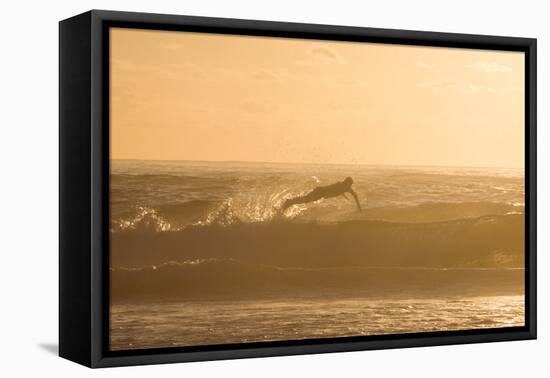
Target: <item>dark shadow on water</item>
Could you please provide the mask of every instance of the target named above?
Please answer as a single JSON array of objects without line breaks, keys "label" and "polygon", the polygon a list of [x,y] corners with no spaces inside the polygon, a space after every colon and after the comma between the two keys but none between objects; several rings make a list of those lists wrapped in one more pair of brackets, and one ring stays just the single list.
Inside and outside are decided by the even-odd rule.
[{"label": "dark shadow on water", "polygon": [[58,355],[58,344],[56,343],[40,343],[39,342],[38,347],[51,354]]}]

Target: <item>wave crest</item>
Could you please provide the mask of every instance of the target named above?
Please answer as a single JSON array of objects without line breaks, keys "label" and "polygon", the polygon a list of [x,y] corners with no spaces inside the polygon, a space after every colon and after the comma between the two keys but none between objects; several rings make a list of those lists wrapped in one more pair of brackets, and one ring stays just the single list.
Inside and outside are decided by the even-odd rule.
[{"label": "wave crest", "polygon": [[[143,231],[166,232],[180,231],[190,226],[208,226],[212,225],[227,226],[243,223],[255,223],[266,222],[277,219],[282,220],[290,220],[297,217],[309,208],[305,205],[296,205],[284,212],[280,212],[281,205],[287,199],[293,196],[287,189],[278,192],[259,195],[254,194],[240,199],[229,198],[213,207],[211,201],[190,201],[180,204],[157,209],[140,205],[136,206],[134,214],[124,218],[120,218],[112,223],[111,232],[117,232],[127,230],[138,230]],[[202,214],[198,220],[189,219],[189,210],[197,212],[197,207],[203,207],[198,209]]]},{"label": "wave crest", "polygon": [[178,231],[182,229],[181,227],[176,227],[159,215],[156,209],[144,206],[136,206],[136,214],[129,218],[124,219],[120,219],[114,222],[114,224],[111,229],[112,232],[127,230],[152,231],[158,232],[173,231]]},{"label": "wave crest", "polygon": [[179,231],[192,226],[228,226],[240,224],[248,224],[295,221],[295,223],[305,223],[310,222],[331,224],[351,221],[370,220],[403,223],[420,223],[439,222],[449,220],[472,219],[490,215],[524,215],[523,203],[508,204],[489,202],[445,203],[429,202],[410,207],[368,207],[364,204],[365,210],[361,213],[355,211],[354,204],[341,200],[321,200],[308,204],[293,205],[283,213],[279,210],[285,200],[296,195],[303,195],[304,193],[296,194],[287,189],[272,193],[252,193],[247,196],[233,197],[223,200],[194,200],[154,207],[138,205],[132,214],[121,217],[112,222],[111,231],[116,232],[131,230],[137,230],[145,232],[168,232]]},{"label": "wave crest", "polygon": [[210,258],[181,261],[172,261],[161,264],[139,268],[120,268],[111,270],[112,298],[117,302],[134,299],[153,298],[159,300],[187,298],[200,300],[261,298],[272,297],[343,297],[404,296],[409,297],[461,295],[496,295],[523,294],[524,269],[446,269],[415,267],[372,267],[288,268],[242,261],[230,258]]}]

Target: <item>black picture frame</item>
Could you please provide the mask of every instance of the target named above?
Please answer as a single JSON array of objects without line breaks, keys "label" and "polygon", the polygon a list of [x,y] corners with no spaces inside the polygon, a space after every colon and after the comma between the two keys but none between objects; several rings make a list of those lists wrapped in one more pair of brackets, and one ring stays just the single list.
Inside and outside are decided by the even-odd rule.
[{"label": "black picture frame", "polygon": [[[60,213],[59,238],[59,356],[90,367],[101,367],[319,353],[532,339],[536,338],[536,113],[536,39],[351,27],[138,13],[93,10],[59,22],[59,209]],[[515,51],[525,52],[525,214],[525,326],[495,329],[420,333],[222,345],[218,346],[164,348],[114,352],[108,350],[109,284],[109,81],[108,73],[109,28],[113,26],[131,28],[327,40]]]}]

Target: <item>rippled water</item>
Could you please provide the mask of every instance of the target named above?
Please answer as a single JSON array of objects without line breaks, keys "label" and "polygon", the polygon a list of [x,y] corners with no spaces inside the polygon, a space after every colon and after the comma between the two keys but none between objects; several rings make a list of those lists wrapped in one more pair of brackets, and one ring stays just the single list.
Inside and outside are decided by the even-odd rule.
[{"label": "rippled water", "polygon": [[158,231],[172,231],[191,225],[225,224],[239,222],[263,222],[271,219],[285,199],[305,194],[318,186],[333,184],[349,176],[354,180],[354,188],[365,211],[361,214],[356,213],[355,202],[341,198],[317,201],[313,204],[297,205],[287,210],[285,216],[290,219],[305,221],[325,221],[338,222],[351,220],[375,218],[394,221],[393,217],[388,218],[387,210],[421,205],[427,207],[423,211],[428,217],[434,206],[445,205],[443,211],[438,207],[439,216],[428,220],[442,220],[496,213],[523,211],[524,199],[524,179],[522,170],[487,168],[390,167],[376,166],[222,162],[157,161],[115,160],[111,162],[111,210],[113,231],[132,228],[144,223],[153,223]]},{"label": "rippled water", "polygon": [[272,301],[268,300],[209,302],[181,302],[113,305],[111,309],[111,350],[117,350],[253,342],[403,333],[524,326],[524,296],[495,296],[483,297],[440,299],[377,300],[372,299]]}]

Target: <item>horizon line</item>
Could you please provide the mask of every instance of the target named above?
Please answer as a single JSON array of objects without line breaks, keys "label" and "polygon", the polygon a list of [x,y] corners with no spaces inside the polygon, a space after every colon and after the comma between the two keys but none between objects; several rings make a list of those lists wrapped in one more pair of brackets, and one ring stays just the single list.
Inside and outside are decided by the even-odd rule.
[{"label": "horizon line", "polygon": [[151,159],[129,158],[109,158],[110,161],[138,161],[161,162],[195,162],[218,163],[240,163],[263,164],[280,164],[303,165],[341,165],[374,166],[397,167],[429,167],[450,168],[454,168],[495,169],[523,169],[525,174],[525,166],[471,166],[449,165],[410,164],[399,164],[377,163],[348,163],[300,162],[263,161],[259,160],[252,160],[248,161],[238,160],[214,160],[200,159],[196,160],[184,159]]}]

